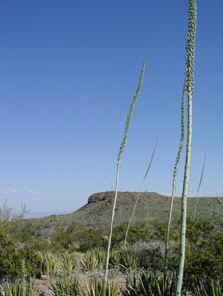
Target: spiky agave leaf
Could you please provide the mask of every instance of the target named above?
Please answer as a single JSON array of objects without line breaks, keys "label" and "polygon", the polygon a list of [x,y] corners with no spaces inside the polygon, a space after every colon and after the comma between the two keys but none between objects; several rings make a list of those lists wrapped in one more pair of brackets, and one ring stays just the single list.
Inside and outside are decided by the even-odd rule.
[{"label": "spiky agave leaf", "polygon": [[86,285],[86,292],[87,290],[86,296],[121,296],[121,290],[115,284],[104,281],[106,280],[95,279],[91,282],[87,282]]}]

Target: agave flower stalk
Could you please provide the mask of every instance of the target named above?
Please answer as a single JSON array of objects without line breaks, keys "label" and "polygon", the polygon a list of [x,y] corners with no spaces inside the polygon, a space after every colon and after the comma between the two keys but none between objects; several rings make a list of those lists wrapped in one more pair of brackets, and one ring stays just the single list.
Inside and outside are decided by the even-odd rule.
[{"label": "agave flower stalk", "polygon": [[183,149],[185,141],[185,92],[186,94],[185,81],[184,83],[181,100],[181,130],[180,141],[178,150],[173,170],[172,183],[171,199],[170,203],[168,220],[167,231],[165,241],[165,245],[164,266],[164,283],[165,285],[166,277],[168,261],[168,260],[169,238],[170,234],[171,225],[173,213],[173,209],[174,201],[176,193],[176,182],[178,171],[178,169]]},{"label": "agave flower stalk", "polygon": [[176,296],[181,296],[183,277],[185,257],[186,235],[186,229],[187,207],[187,200],[189,180],[191,157],[192,130],[192,103],[194,83],[194,61],[195,43],[196,35],[197,13],[197,5],[196,0],[189,0],[188,23],[188,29],[186,51],[186,80],[187,104],[187,134],[186,151],[186,155],[184,171],[183,188],[182,192],[181,209],[180,239],[180,253],[178,275],[176,292]]},{"label": "agave flower stalk", "polygon": [[106,261],[105,276],[105,282],[107,282],[108,278],[109,259],[110,257],[111,242],[113,229],[114,219],[117,200],[118,190],[119,180],[119,176],[121,164],[121,161],[122,157],[126,144],[128,133],[136,102],[138,98],[142,87],[145,70],[145,62],[143,62],[142,68],[140,74],[139,80],[135,95],[134,96],[130,105],[129,110],[126,121],[125,126],[124,132],[119,151],[117,158],[116,170],[115,179],[115,184],[114,188],[115,194],[113,205],[111,221],[110,226],[110,231],[108,240],[107,253]]}]

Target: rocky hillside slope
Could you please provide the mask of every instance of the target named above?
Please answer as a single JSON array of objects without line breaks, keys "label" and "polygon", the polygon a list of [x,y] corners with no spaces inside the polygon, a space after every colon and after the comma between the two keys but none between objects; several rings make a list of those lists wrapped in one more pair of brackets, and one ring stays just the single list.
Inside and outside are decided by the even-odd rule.
[{"label": "rocky hillside slope", "polygon": [[[134,222],[155,221],[161,221],[165,222],[168,218],[168,214],[170,201],[170,197],[152,192],[119,192],[118,194],[117,205],[115,215],[115,226],[127,221],[131,214],[135,201],[139,197],[135,215]],[[71,214],[65,215],[60,218],[68,223],[72,221],[82,225],[91,226],[98,228],[108,227],[110,222],[112,209],[114,198],[114,191],[106,191],[108,192],[93,193],[88,199],[87,204]],[[198,205],[198,215],[209,219],[221,215],[223,204],[219,198],[213,198],[201,197],[199,198],[189,198],[188,200],[189,212],[188,210],[189,215],[193,215],[195,206]],[[180,214],[180,199],[176,197],[174,205],[174,215],[177,220]]]},{"label": "rocky hillside slope", "polygon": [[[52,215],[44,218],[38,219],[43,228],[46,233],[52,233],[53,229],[60,225],[68,225],[75,223],[78,230],[85,226],[89,226],[96,229],[103,229],[108,228],[111,220],[111,216],[114,197],[114,192],[110,191],[105,192],[95,193],[88,198],[86,205],[85,205],[73,213],[65,215]],[[168,218],[168,214],[170,201],[170,197],[152,192],[118,192],[117,206],[115,214],[115,218],[114,225],[116,226],[128,221],[132,211],[136,198],[139,198],[133,222],[166,222]],[[198,216],[207,219],[222,221],[223,215],[223,198],[215,198],[201,197],[199,198],[188,198],[188,215],[192,216],[194,213],[194,209],[198,204]],[[175,198],[174,207],[174,216],[176,222],[179,219],[180,215],[180,198]]]}]

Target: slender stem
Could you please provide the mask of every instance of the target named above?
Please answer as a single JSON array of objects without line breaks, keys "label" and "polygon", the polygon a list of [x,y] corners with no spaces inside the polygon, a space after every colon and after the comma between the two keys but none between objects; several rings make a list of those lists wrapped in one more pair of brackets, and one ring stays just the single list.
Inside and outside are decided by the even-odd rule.
[{"label": "slender stem", "polygon": [[187,205],[187,199],[189,182],[189,178],[191,158],[192,129],[192,104],[194,81],[194,62],[195,40],[196,34],[197,12],[197,7],[196,0],[189,0],[189,13],[187,41],[186,52],[186,83],[187,99],[187,136],[186,153],[186,157],[184,171],[183,188],[182,192],[181,209],[180,239],[180,253],[178,275],[176,291],[176,296],[181,296],[182,287],[183,281],[184,265],[185,259],[186,235],[186,231]]},{"label": "slender stem", "polygon": [[[136,196],[136,198],[132,211],[131,215],[129,219],[125,235],[124,244],[125,249],[127,246],[127,241],[128,233],[134,217],[135,216],[135,212],[138,204],[138,202],[140,198],[140,194],[139,192]],[[158,141],[156,141],[155,145],[150,158],[149,163],[146,170],[144,177],[144,183],[148,176],[151,169],[152,165],[156,152]]]},{"label": "slender stem", "polygon": [[187,139],[186,158],[184,172],[183,189],[182,193],[181,210],[181,217],[180,232],[181,236],[180,241],[180,257],[178,273],[177,292],[177,296],[181,295],[182,286],[185,257],[186,235],[186,228],[187,206],[187,197],[188,193],[189,177],[190,168],[191,156],[192,131],[192,95],[188,95],[188,126],[187,128],[188,132]]},{"label": "slender stem", "polygon": [[129,129],[135,105],[141,90],[145,71],[145,62],[143,62],[142,68],[140,74],[139,80],[135,95],[134,96],[130,105],[129,110],[126,121],[125,128],[118,155],[117,160],[116,171],[115,184],[114,188],[115,192],[115,195],[113,205],[111,221],[110,228],[110,232],[108,240],[107,253],[106,262],[105,277],[105,281],[107,284],[108,279],[109,261],[110,257],[110,253],[112,236],[115,213],[118,191],[119,176],[121,164],[122,155],[124,151],[126,144]]},{"label": "slender stem", "polygon": [[206,157],[204,157],[204,158],[201,170],[200,178],[198,186],[196,191],[196,195],[197,199],[194,207],[193,219],[196,220],[197,216],[197,212],[199,205],[200,202],[200,198],[198,198],[198,193],[199,195],[200,190],[203,180],[205,171],[206,161]]},{"label": "slender stem", "polygon": [[164,284],[166,284],[166,276],[168,264],[168,260],[169,242],[170,232],[172,220],[173,212],[173,206],[176,193],[176,180],[178,172],[178,169],[185,141],[185,95],[186,91],[185,82],[184,82],[181,100],[181,133],[179,146],[175,162],[173,171],[172,184],[171,200],[169,209],[168,222],[167,231],[165,241],[165,245],[164,266]]}]

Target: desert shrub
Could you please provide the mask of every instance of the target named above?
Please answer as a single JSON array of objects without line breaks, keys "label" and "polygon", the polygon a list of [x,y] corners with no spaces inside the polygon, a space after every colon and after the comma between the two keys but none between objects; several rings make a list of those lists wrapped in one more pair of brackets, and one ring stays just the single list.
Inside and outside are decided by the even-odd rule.
[{"label": "desert shrub", "polygon": [[194,220],[190,218],[188,218],[187,221],[187,226],[186,237],[189,241],[195,245],[196,245],[199,243],[200,239],[203,240],[208,239],[213,232],[214,232],[215,228],[214,224],[208,221],[202,220]]},{"label": "desert shrub", "polygon": [[9,277],[14,277],[18,275],[18,271],[17,268],[20,263],[19,258],[16,251],[17,242],[11,237],[8,234],[6,229],[2,227],[4,225],[1,225],[0,232],[0,278]]},{"label": "desert shrub", "polygon": [[46,248],[49,249],[49,243],[47,240],[39,238],[40,239],[33,239],[26,242],[21,242],[10,234],[10,228],[4,228],[0,227],[0,278],[12,278],[21,277],[22,273],[21,262],[25,261],[25,267],[28,275],[32,275],[38,271],[39,267],[39,262],[37,254],[38,250]]},{"label": "desert shrub", "polygon": [[152,242],[150,243],[139,243],[133,246],[131,250],[132,256],[134,256],[137,260],[138,266],[141,268],[146,269],[150,269],[156,271],[162,271],[163,267],[163,256],[160,244],[159,242]]},{"label": "desert shrub", "polygon": [[22,242],[30,241],[31,240],[37,237],[41,237],[41,223],[38,222],[34,220],[22,220],[18,223],[17,221],[13,221],[11,222],[10,233],[14,238]]},{"label": "desert shrub", "polygon": [[72,222],[68,225],[66,227],[66,232],[71,234],[75,234],[81,231],[81,232],[87,230],[88,228],[88,227],[81,224],[79,224],[73,221],[74,222]]},{"label": "desert shrub", "polygon": [[[153,235],[154,239],[164,241],[166,240],[167,230],[168,224],[164,222],[157,221],[153,223]],[[174,241],[178,241],[179,239],[179,232],[177,227],[175,223],[173,226],[172,224],[171,232],[169,234],[169,239]]]},{"label": "desert shrub", "polygon": [[71,252],[72,252],[76,251],[79,247],[76,237],[75,238],[74,234],[67,232],[66,229],[62,228],[58,228],[54,233],[51,238],[52,245],[53,245],[55,250],[62,252],[66,251]]},{"label": "desert shrub", "polygon": [[[152,232],[151,231],[146,223],[136,223],[129,228],[128,235],[128,244],[133,244],[139,241],[142,241],[147,242],[151,240],[153,236]],[[124,223],[114,228],[113,232],[112,243],[112,247],[116,247],[121,244],[124,240],[126,232],[127,227],[127,223]]]},{"label": "desert shrub", "polygon": [[[205,279],[215,279],[219,276],[223,276],[223,252],[222,248],[223,242],[223,238],[222,233],[214,229],[215,228],[213,224],[207,221],[198,221],[188,220],[188,225],[186,235],[187,242],[186,247],[185,274],[185,282],[189,282],[194,280]],[[170,267],[177,268],[178,263],[174,255],[169,261]],[[176,243],[174,253],[177,254],[179,253],[179,245]]]},{"label": "desert shrub", "polygon": [[[189,217],[187,219],[187,224],[186,237],[190,242],[197,243],[198,239],[201,238],[208,238],[211,233],[215,230],[215,228],[214,224],[209,221],[203,220],[195,220]],[[157,221],[155,222],[157,223],[153,223],[154,233],[154,237],[160,240],[164,241],[166,237],[167,229],[167,225],[165,222],[161,223]],[[176,241],[180,240],[179,239],[179,229],[178,227],[181,221],[177,221],[174,225],[173,223],[170,234],[170,239]]]},{"label": "desert shrub", "polygon": [[91,249],[99,248],[103,248],[105,244],[104,239],[102,235],[101,231],[94,229],[88,229],[77,233],[76,234],[76,238],[79,243],[79,251],[84,252],[85,252]]},{"label": "desert shrub", "polygon": [[17,251],[17,253],[20,259],[20,261],[24,259],[25,259],[25,265],[28,276],[37,276],[41,271],[41,259],[39,255],[39,250],[43,251],[41,252],[47,251],[51,249],[51,244],[49,240],[44,238],[37,238],[31,240],[27,242],[23,245]]},{"label": "desert shrub", "polygon": [[187,243],[186,250],[185,273],[185,281],[190,282],[191,280],[198,279],[215,279],[220,276],[223,276],[223,258],[222,254],[218,254],[214,251],[215,250],[210,248],[210,246],[207,241],[204,245],[203,243],[201,248],[196,249],[189,243]]},{"label": "desert shrub", "polygon": [[153,240],[153,235],[150,229],[146,223],[138,223],[130,227],[128,235],[128,243],[133,244],[139,241],[142,241],[147,242],[151,241],[152,238]]},{"label": "desert shrub", "polygon": [[52,244],[54,245],[55,249],[62,252],[63,251],[67,251],[71,253],[77,251],[85,252],[90,249],[104,246],[104,241],[100,231],[99,230],[82,228],[80,232],[80,228],[79,226],[79,231],[77,231],[77,226],[76,224],[72,224],[67,227],[63,227],[57,228],[53,235],[51,237]]}]

